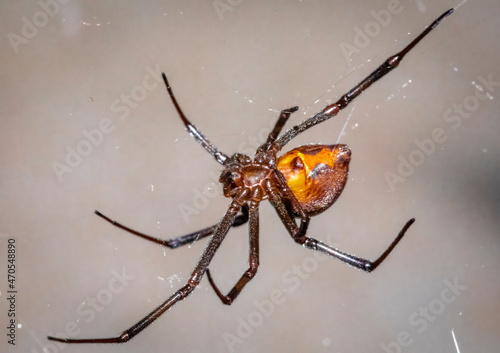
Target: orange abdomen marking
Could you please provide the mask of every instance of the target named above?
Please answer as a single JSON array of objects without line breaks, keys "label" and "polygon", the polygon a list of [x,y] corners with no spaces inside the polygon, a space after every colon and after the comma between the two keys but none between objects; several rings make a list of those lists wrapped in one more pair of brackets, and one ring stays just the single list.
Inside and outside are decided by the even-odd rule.
[{"label": "orange abdomen marking", "polygon": [[320,213],[330,207],[340,195],[347,181],[348,172],[348,168],[350,160],[351,152],[348,146],[343,144],[335,145],[305,145],[294,149],[281,156],[278,160],[277,165],[278,170],[284,175],[288,185],[307,214],[312,215]]}]

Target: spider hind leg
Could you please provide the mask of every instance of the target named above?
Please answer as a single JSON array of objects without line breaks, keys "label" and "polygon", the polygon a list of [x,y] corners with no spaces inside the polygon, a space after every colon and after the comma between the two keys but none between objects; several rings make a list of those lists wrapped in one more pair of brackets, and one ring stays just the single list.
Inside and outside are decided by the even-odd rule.
[{"label": "spider hind leg", "polygon": [[241,207],[240,201],[235,197],[229,208],[215,229],[214,233],[186,284],[178,290],[165,301],[138,322],[117,336],[104,338],[63,338],[48,336],[49,340],[66,343],[122,343],[127,342],[151,324],[165,312],[176,304],[184,299],[197,287],[206,271],[212,259],[231,227]]},{"label": "spider hind leg", "polygon": [[387,249],[374,261],[367,260],[341,251],[313,238],[305,237],[302,239],[295,239],[298,243],[310,249],[319,251],[330,256],[334,257],[347,264],[369,273],[376,269],[387,257],[401,240],[410,226],[414,223],[415,219],[413,218],[407,222]]},{"label": "spider hind leg", "polygon": [[[367,272],[371,272],[377,268],[387,257],[401,240],[410,226],[414,223],[415,219],[413,218],[408,221],[387,249],[374,261],[367,260],[341,251],[326,244],[314,238],[306,236],[307,224],[309,220],[309,216],[302,217],[300,226],[297,225],[295,218],[290,215],[289,208],[286,203],[290,199],[295,205],[297,211],[301,211],[301,206],[297,204],[295,197],[290,193],[288,193],[288,198],[282,198],[273,186],[269,184],[268,188],[270,197],[269,200],[277,212],[279,217],[295,242],[310,249],[319,251],[337,259],[347,264]],[[286,186],[282,187],[287,190]]]}]

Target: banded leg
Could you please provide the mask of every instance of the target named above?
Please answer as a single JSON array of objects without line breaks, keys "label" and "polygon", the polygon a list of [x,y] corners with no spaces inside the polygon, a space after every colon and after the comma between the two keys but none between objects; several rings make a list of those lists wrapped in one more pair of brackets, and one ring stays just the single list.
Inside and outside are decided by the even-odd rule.
[{"label": "banded leg", "polygon": [[409,227],[414,223],[415,219],[413,218],[406,223],[397,236],[386,250],[374,261],[367,260],[338,250],[322,242],[310,237],[296,238],[295,241],[300,244],[310,249],[319,251],[328,255],[336,258],[352,266],[367,272],[371,272],[377,268],[382,263],[404,236]]},{"label": "banded leg", "polygon": [[290,234],[295,241],[296,242],[310,249],[319,251],[335,258],[347,264],[367,272],[371,272],[377,268],[393,250],[403,237],[410,226],[414,223],[415,219],[413,218],[408,221],[388,248],[374,261],[367,260],[341,251],[313,238],[306,236],[305,233],[301,233],[294,219],[290,215],[280,197],[274,193],[270,193],[270,201],[275,208],[280,218]]},{"label": "banded leg", "polygon": [[166,86],[167,91],[174,105],[186,128],[189,133],[196,141],[200,143],[205,150],[209,153],[223,166],[228,159],[228,156],[222,152],[205,137],[188,119],[183,112],[174,95],[165,73],[162,73],[162,77]]},{"label": "banded leg", "polygon": [[[113,225],[130,233],[145,239],[173,249],[185,245],[190,244],[202,238],[212,235],[217,226],[217,224],[192,233],[174,238],[166,240],[154,237],[148,235],[125,226],[108,217],[96,210],[95,214]],[[245,204],[241,209],[241,214],[237,215],[232,224],[233,227],[239,226],[247,222],[249,217],[248,210],[248,205]]]},{"label": "banded leg", "polygon": [[450,9],[444,13],[434,21],[425,29],[410,43],[402,50],[398,53],[390,57],[369,75],[344,95],[336,102],[325,107],[322,111],[289,129],[280,137],[276,140],[276,144],[280,149],[296,136],[307,129],[320,123],[336,115],[358,96],[374,83],[398,66],[408,52],[416,45],[432,30],[446,17],[452,13],[454,9]]},{"label": "banded leg", "polygon": [[258,211],[259,201],[251,201],[249,213],[249,268],[244,273],[239,280],[229,292],[227,295],[223,295],[217,287],[210,273],[210,269],[207,269],[207,277],[213,289],[224,304],[230,305],[240,293],[244,287],[256,274],[259,264],[259,216]]},{"label": "banded leg", "polygon": [[196,287],[200,282],[210,263],[217,250],[231,227],[238,212],[241,208],[240,201],[236,197],[231,204],[228,210],[216,228],[212,237],[185,286],[184,286],[176,292],[163,303],[134,325],[116,337],[106,338],[73,339],[69,338],[60,338],[48,336],[49,340],[57,341],[65,343],[122,343],[127,342],[151,324],[166,311],[180,301],[187,297]]}]

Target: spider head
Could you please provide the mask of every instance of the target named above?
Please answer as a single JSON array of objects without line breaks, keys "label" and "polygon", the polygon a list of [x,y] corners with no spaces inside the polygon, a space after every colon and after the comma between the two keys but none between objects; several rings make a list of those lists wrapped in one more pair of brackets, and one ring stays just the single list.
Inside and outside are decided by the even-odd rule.
[{"label": "spider head", "polygon": [[322,212],[332,205],[340,195],[347,181],[348,172],[348,168],[350,160],[351,152],[348,146],[343,144],[335,145],[306,145],[293,149],[280,157],[278,160],[277,168],[283,175],[287,181],[289,187],[307,214],[312,215]]}]

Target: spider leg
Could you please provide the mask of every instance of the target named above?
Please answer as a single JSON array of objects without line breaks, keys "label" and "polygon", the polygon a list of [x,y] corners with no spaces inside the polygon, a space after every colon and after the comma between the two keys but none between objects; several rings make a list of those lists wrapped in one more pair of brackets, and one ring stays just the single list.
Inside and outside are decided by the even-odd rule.
[{"label": "spider leg", "polygon": [[272,130],[268,135],[267,139],[257,150],[255,156],[254,161],[258,163],[268,163],[270,149],[273,149],[272,155],[276,155],[279,150],[278,146],[274,144],[275,140],[277,139],[290,115],[298,110],[298,106],[296,106],[281,111],[279,117],[274,126]]},{"label": "spider leg", "polygon": [[188,132],[195,140],[201,144],[203,148],[215,158],[220,164],[224,165],[229,157],[225,154],[223,152],[219,151],[217,147],[210,142],[207,137],[202,134],[189,120],[185,115],[179,105],[174,95],[165,73],[162,73],[162,75],[166,88],[171,99]]},{"label": "spider leg", "polygon": [[294,107],[286,109],[281,111],[280,115],[273,129],[269,134],[267,139],[264,145],[268,145],[275,141],[277,137],[278,137],[290,115],[298,110],[298,106],[294,106]]},{"label": "spider leg", "polygon": [[382,64],[363,80],[345,94],[336,102],[327,106],[320,112],[287,130],[283,135],[276,140],[276,146],[280,149],[296,136],[307,129],[320,123],[336,115],[358,96],[375,82],[384,76],[399,65],[406,54],[446,17],[452,13],[454,9],[450,9],[444,13],[425,29],[410,43],[402,50],[398,53],[390,57]]},{"label": "spider leg", "polygon": [[[274,174],[277,179],[278,186],[281,194],[285,196],[284,199],[289,200],[291,204],[289,208],[287,208],[287,213],[289,214],[289,218],[293,219],[295,215],[299,216],[301,220],[299,228],[296,237],[300,237],[306,234],[310,218],[311,217],[307,215],[294,194],[289,187],[285,178],[282,173],[277,170],[276,169]],[[272,183],[268,183],[267,188],[273,197],[279,197],[278,193],[276,188],[272,186]],[[295,221],[292,223],[295,224]],[[283,200],[283,198],[279,199]]]},{"label": "spider leg", "polygon": [[227,212],[217,226],[214,233],[190,277],[186,285],[181,288],[149,314],[134,325],[116,337],[104,338],[75,339],[67,338],[60,338],[48,336],[49,340],[57,341],[65,343],[120,343],[127,342],[143,330],[152,323],[166,311],[180,301],[186,298],[196,287],[200,282],[212,259],[233,223],[238,212],[241,208],[240,200],[236,197],[231,204]]},{"label": "spider leg", "polygon": [[[154,237],[148,235],[125,226],[108,217],[96,210],[95,214],[113,225],[130,233],[145,239],[173,249],[185,245],[190,244],[202,238],[212,235],[217,226],[218,225],[214,225],[192,233],[174,238],[166,240]],[[243,224],[247,222],[249,217],[248,209],[248,205],[245,204],[241,209],[241,214],[237,215],[233,222],[232,226],[235,227]]]},{"label": "spider leg", "polygon": [[244,287],[256,274],[259,264],[259,215],[258,211],[259,201],[251,201],[250,205],[249,222],[249,267],[243,274],[239,280],[229,292],[227,295],[223,295],[217,287],[210,273],[210,269],[207,269],[207,277],[212,287],[217,295],[221,300],[223,304],[230,305],[240,293]]},{"label": "spider leg", "polygon": [[415,219],[413,218],[408,221],[387,249],[374,261],[367,260],[341,251],[326,244],[318,240],[305,235],[305,231],[301,231],[302,226],[298,227],[295,221],[290,215],[282,198],[276,191],[276,190],[270,183],[268,187],[269,200],[275,208],[280,218],[295,242],[304,246],[310,249],[319,251],[335,258],[352,266],[367,272],[371,272],[379,266],[391,252],[400,241],[410,226],[414,223]]},{"label": "spider leg", "polygon": [[367,260],[341,251],[313,238],[308,237],[298,238],[295,239],[296,242],[310,249],[319,251],[328,255],[336,258],[354,267],[367,272],[371,272],[377,268],[382,263],[404,236],[409,227],[414,223],[415,219],[413,218],[407,222],[387,249],[374,261]]}]

